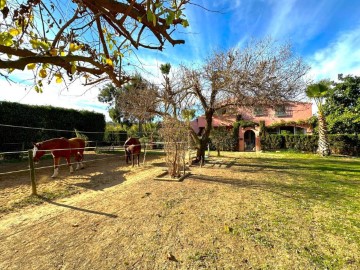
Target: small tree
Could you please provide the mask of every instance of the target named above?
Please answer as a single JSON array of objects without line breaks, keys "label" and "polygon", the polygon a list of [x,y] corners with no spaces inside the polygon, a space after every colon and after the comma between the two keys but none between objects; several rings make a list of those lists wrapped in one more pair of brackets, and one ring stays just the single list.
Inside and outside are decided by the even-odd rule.
[{"label": "small tree", "polygon": [[233,135],[230,130],[229,130],[225,127],[218,127],[211,130],[210,136],[211,142],[215,147],[217,151],[217,156],[220,156],[220,150],[229,149],[231,149],[233,145],[234,140]]},{"label": "small tree", "polygon": [[330,153],[330,148],[329,144],[328,135],[327,125],[324,113],[323,102],[328,93],[330,89],[330,81],[323,80],[318,83],[312,84],[307,87],[306,91],[306,95],[310,98],[314,100],[318,108],[318,131],[319,137],[318,150],[318,154],[322,156],[329,156],[331,152]]},{"label": "small tree", "polygon": [[160,130],[160,133],[163,139],[164,143],[164,148],[166,155],[166,163],[168,167],[168,173],[171,177],[176,178],[180,176],[181,170],[185,164],[185,155],[187,148],[187,144],[186,139],[188,132],[188,127],[184,123],[180,121],[175,118],[168,117],[163,120],[162,127]]}]

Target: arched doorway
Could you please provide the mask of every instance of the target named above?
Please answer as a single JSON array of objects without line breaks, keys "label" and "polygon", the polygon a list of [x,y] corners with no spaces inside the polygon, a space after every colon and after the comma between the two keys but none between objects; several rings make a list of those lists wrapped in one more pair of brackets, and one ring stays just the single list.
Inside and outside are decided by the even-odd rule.
[{"label": "arched doorway", "polygon": [[247,151],[255,151],[255,132],[251,130],[246,130],[244,134],[244,150]]}]

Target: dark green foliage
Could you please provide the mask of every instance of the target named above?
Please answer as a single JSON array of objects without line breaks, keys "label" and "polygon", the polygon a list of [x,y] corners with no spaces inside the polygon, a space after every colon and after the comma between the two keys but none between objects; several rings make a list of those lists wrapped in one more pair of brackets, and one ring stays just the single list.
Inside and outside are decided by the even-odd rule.
[{"label": "dark green foliage", "polygon": [[[87,111],[79,111],[71,109],[66,109],[49,106],[37,106],[25,105],[17,103],[7,102],[0,102],[0,124],[4,124],[17,126],[34,127],[40,129],[6,127],[0,126],[0,146],[4,146],[8,143],[17,143],[24,144],[24,149],[32,148],[32,142],[36,142],[58,137],[63,137],[70,138],[76,136],[75,129],[85,132],[101,132],[99,133],[85,133],[89,140],[102,140],[105,127],[105,119],[104,114]],[[72,132],[55,131],[41,130],[44,129],[69,130]],[[5,151],[2,147],[1,151]]]},{"label": "dark green foliage", "polygon": [[226,127],[216,127],[218,128],[213,128],[211,131],[210,138],[212,146],[218,151],[218,155],[220,155],[220,150],[223,151],[229,151],[233,149],[234,139],[232,135]]},{"label": "dark green foliage", "polygon": [[329,135],[329,138],[331,150],[333,154],[339,154],[346,155],[359,156],[360,154],[360,136],[358,135],[341,134],[339,135]]},{"label": "dark green foliage", "polygon": [[[270,134],[272,135],[261,136],[261,144],[262,150],[278,150],[283,149],[299,151],[310,152],[315,153],[318,147],[318,135],[278,135]],[[349,155],[356,156],[360,156],[360,136],[358,135],[338,134],[340,135],[330,135],[329,138],[330,147],[333,154]]]},{"label": "dark green foliage", "polygon": [[235,150],[235,152],[238,148],[239,150],[239,142],[238,144],[239,138],[239,134],[240,124],[239,122],[235,122],[233,125],[233,139],[234,143],[233,150]]},{"label": "dark green foliage", "polygon": [[315,153],[318,146],[318,136],[314,135],[285,135],[284,138],[285,148],[294,150],[299,151],[311,152]]},{"label": "dark green foliage", "polygon": [[260,121],[259,124],[259,133],[260,137],[265,136],[266,134],[266,130],[265,121]]},{"label": "dark green foliage", "polygon": [[323,107],[326,118],[328,125],[329,133],[336,134],[349,134],[360,133],[360,77],[356,76],[349,76],[343,77],[341,74],[339,77],[339,82],[334,84],[336,85],[330,90],[325,103]]},{"label": "dark green foliage", "polygon": [[270,135],[261,136],[261,149],[264,150],[278,150],[284,147],[284,137],[283,135],[269,134]]}]

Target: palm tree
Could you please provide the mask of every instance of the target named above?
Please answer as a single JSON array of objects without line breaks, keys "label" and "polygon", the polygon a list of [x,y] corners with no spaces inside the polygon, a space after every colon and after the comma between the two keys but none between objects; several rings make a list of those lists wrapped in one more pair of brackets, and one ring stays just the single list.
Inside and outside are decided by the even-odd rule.
[{"label": "palm tree", "polygon": [[328,134],[327,125],[324,113],[323,102],[325,98],[329,92],[331,82],[327,80],[323,80],[317,83],[309,85],[306,90],[306,95],[310,98],[314,100],[318,108],[318,124],[319,122],[318,129],[319,137],[318,148],[317,152],[322,156],[328,156],[331,154],[330,149],[328,138]]}]

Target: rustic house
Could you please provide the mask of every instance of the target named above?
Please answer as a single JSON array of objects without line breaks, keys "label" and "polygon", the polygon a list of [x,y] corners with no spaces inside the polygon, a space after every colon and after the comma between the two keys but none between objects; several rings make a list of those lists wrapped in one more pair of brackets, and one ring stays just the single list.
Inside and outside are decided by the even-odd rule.
[{"label": "rustic house", "polygon": [[[308,121],[312,116],[312,104],[305,102],[289,102],[285,104],[272,107],[266,107],[260,106],[248,108],[243,107],[223,109],[216,112],[216,114],[213,118],[213,127],[216,128],[221,126],[228,127],[230,130],[236,122],[247,123],[247,125],[240,126],[238,136],[238,151],[258,151],[261,149],[260,140],[260,123],[263,123],[269,133],[278,134],[312,134],[312,128]],[[205,127],[206,123],[204,116],[200,116],[191,122],[191,125],[195,132],[200,136]]]}]

